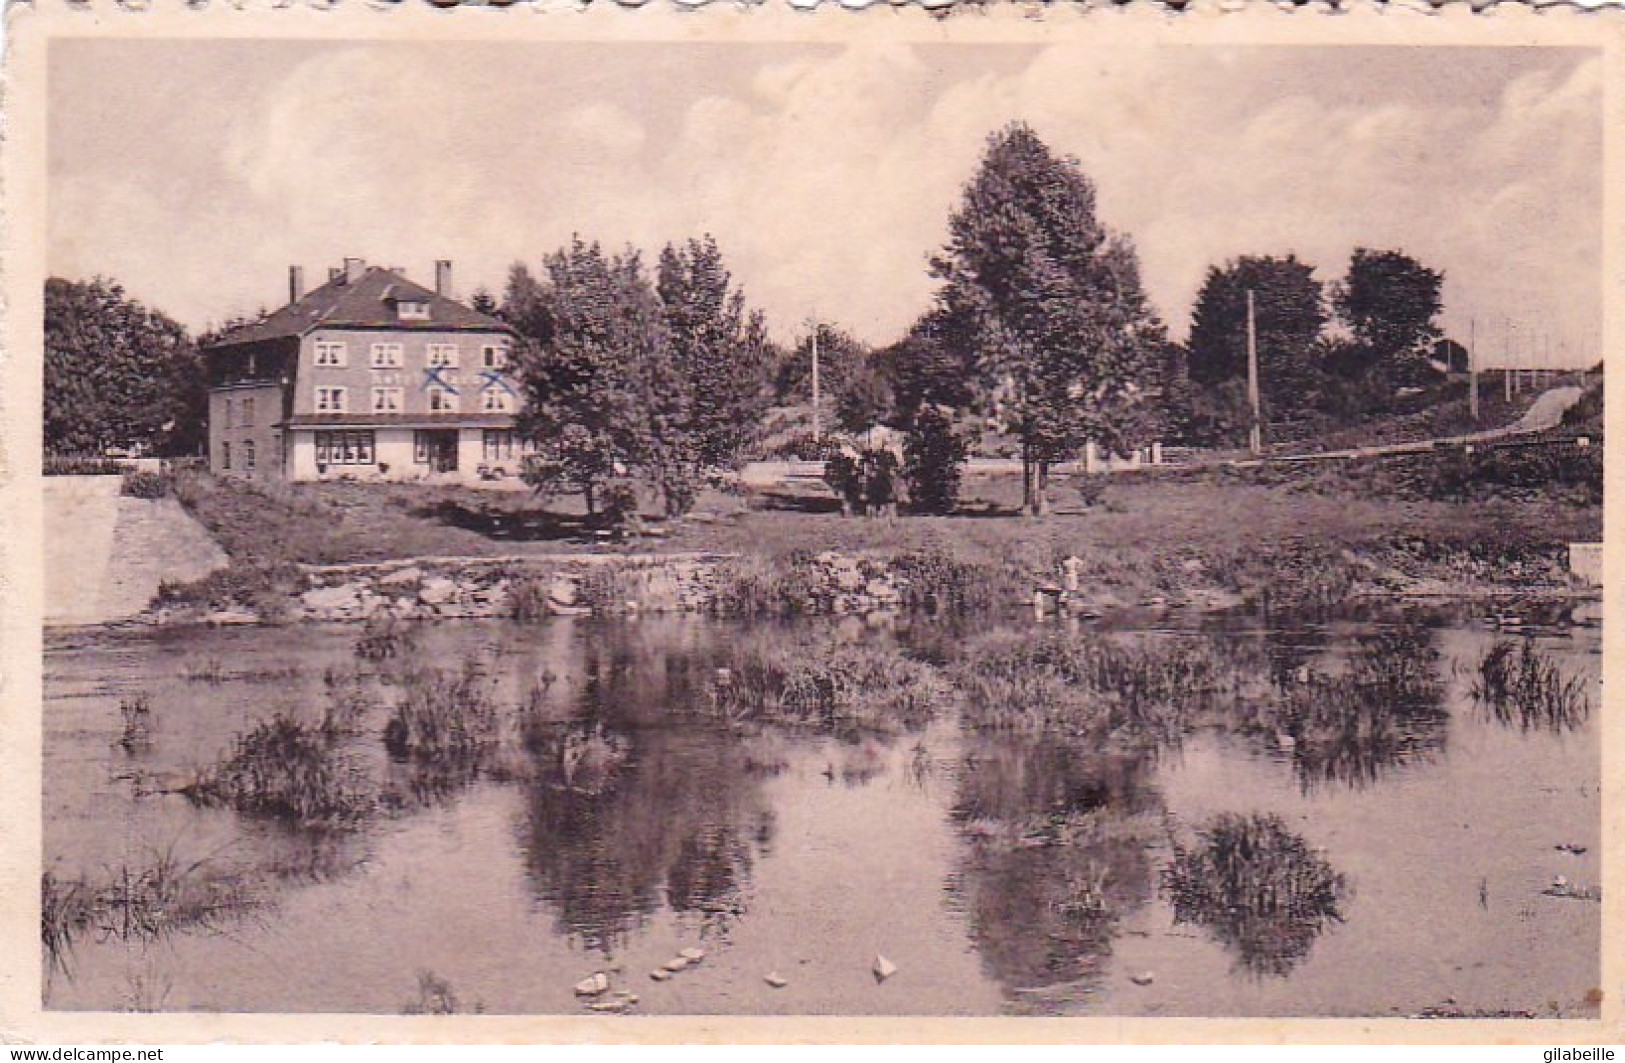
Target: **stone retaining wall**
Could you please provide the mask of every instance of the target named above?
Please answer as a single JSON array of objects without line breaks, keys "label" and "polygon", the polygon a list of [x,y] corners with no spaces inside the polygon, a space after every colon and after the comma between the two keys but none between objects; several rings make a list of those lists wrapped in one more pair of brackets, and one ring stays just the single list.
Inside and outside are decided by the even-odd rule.
[{"label": "stone retaining wall", "polygon": [[[542,559],[468,559],[322,567],[309,570],[310,586],[290,602],[286,619],[314,621],[362,621],[379,616],[405,619],[460,618],[710,611],[716,604],[720,587],[738,577],[739,559],[722,555],[647,555],[633,558],[565,557]],[[900,607],[903,582],[880,561],[827,552],[798,567],[802,611],[855,615]]]}]

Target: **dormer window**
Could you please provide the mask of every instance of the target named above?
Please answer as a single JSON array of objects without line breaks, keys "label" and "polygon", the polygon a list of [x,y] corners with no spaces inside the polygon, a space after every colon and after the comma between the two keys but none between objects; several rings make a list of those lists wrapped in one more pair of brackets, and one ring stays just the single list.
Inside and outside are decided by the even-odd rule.
[{"label": "dormer window", "polygon": [[421,300],[399,300],[396,304],[398,318],[402,320],[430,320],[429,302]]}]

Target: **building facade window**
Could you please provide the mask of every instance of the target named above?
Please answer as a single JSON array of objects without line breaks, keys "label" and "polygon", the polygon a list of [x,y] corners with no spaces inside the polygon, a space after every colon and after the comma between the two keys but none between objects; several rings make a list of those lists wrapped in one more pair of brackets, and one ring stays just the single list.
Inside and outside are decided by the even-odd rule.
[{"label": "building facade window", "polygon": [[346,431],[315,431],[316,460],[319,466],[336,465],[370,465],[374,463],[375,441],[373,432],[369,430],[350,430]]},{"label": "building facade window", "polygon": [[482,453],[484,461],[510,461],[536,451],[535,442],[522,438],[518,431],[511,429],[487,429],[483,431],[482,446]]},{"label": "building facade window", "polygon": [[221,466],[223,470],[231,470],[231,444],[228,442],[222,442],[221,447]]},{"label": "building facade window", "polygon": [[314,346],[314,364],[319,367],[344,367],[347,363],[347,357],[346,344],[339,341],[317,341]]},{"label": "building facade window", "polygon": [[401,412],[403,405],[403,389],[399,387],[373,387],[372,392],[372,399],[371,410],[375,413],[396,413]]},{"label": "building facade window", "polygon": [[507,368],[509,357],[508,346],[501,344],[487,344],[482,346],[482,368],[500,370]]},{"label": "building facade window", "polygon": [[483,412],[511,412],[513,408],[512,397],[505,389],[493,387],[482,392],[481,408]]},{"label": "building facade window", "polygon": [[426,301],[414,300],[403,300],[396,303],[398,317],[403,320],[428,320],[430,316],[429,305]]},{"label": "building facade window", "polygon": [[458,395],[445,387],[431,386],[427,390],[428,406],[430,413],[458,412]]},{"label": "building facade window", "polygon": [[432,343],[427,345],[427,364],[429,368],[454,368],[458,366],[459,360],[459,349],[456,344],[444,343]]},{"label": "building facade window", "polygon": [[372,343],[370,350],[370,366],[376,369],[401,367],[403,359],[403,349],[400,343]]},{"label": "building facade window", "polygon": [[316,387],[316,412],[345,412],[347,408],[347,389],[343,387]]},{"label": "building facade window", "polygon": [[431,458],[431,435],[425,431],[419,430],[414,432],[414,464],[429,465]]},{"label": "building facade window", "polygon": [[254,424],[255,408],[255,399],[252,397],[244,397],[241,401],[241,408],[240,425],[243,427],[250,427]]},{"label": "building facade window", "polygon": [[254,442],[251,440],[245,440],[242,445],[243,466],[245,471],[254,471],[256,467],[256,451]]},{"label": "building facade window", "polygon": [[223,427],[227,429],[234,427],[233,422],[233,399],[229,396],[225,396],[223,403]]}]

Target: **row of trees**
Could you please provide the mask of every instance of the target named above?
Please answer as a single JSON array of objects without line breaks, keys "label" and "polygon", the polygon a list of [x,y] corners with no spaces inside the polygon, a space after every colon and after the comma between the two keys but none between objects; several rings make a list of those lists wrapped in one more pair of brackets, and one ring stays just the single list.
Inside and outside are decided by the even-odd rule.
[{"label": "row of trees", "polygon": [[[504,318],[524,337],[515,361],[526,401],[519,425],[548,455],[530,473],[538,489],[580,491],[590,512],[627,508],[637,481],[657,490],[669,515],[687,511],[706,475],[749,455],[767,407],[808,399],[812,344],[818,344],[823,386],[837,425],[853,432],[882,423],[909,433],[909,466],[929,506],[951,507],[955,470],[930,467],[961,462],[968,449],[959,424],[990,425],[1020,447],[1027,510],[1043,511],[1050,468],[1092,442],[1123,453],[1170,432],[1206,442],[1246,429],[1246,299],[1253,293],[1266,415],[1275,420],[1377,405],[1425,372],[1425,352],[1436,339],[1442,276],[1397,251],[1356,250],[1344,280],[1328,288],[1296,257],[1246,256],[1210,270],[1196,302],[1188,343],[1175,345],[1146,297],[1133,243],[1097,219],[1095,188],[1075,159],[1057,154],[1019,121],[994,133],[948,220],[949,239],[929,265],[937,287],[930,304],[897,343],[874,351],[833,325],[822,325],[788,351],[774,346],[709,235],[664,247],[651,269],[634,248],[613,252],[579,238],[544,258],[540,273],[514,265],[501,299],[479,293],[475,307]],[[47,444],[56,449],[93,450],[142,440],[169,451],[198,448],[204,427],[204,374],[184,329],[100,280],[85,285],[53,280],[47,287]]]},{"label": "row of trees", "polygon": [[1194,307],[1188,343],[1174,351],[1175,379],[1170,405],[1175,430],[1195,444],[1231,441],[1244,437],[1252,417],[1246,394],[1247,296],[1252,293],[1264,419],[1271,421],[1301,421],[1324,417],[1343,420],[1386,410],[1402,389],[1426,383],[1434,374],[1428,363],[1443,336],[1435,321],[1442,307],[1443,275],[1400,251],[1355,249],[1344,279],[1328,286],[1315,277],[1315,267],[1293,256],[1244,256],[1209,270]]},{"label": "row of trees", "polygon": [[[684,511],[705,471],[739,457],[768,402],[806,395],[814,341],[838,425],[855,430],[879,423],[943,438],[913,440],[911,453],[962,458],[966,447],[943,436],[955,413],[972,411],[990,419],[1020,442],[1027,508],[1041,511],[1050,466],[1077,454],[1087,438],[1119,451],[1138,445],[1161,428],[1160,394],[1167,355],[1166,331],[1147,302],[1132,243],[1097,220],[1095,189],[1074,160],[1055,155],[1027,125],[1015,123],[991,137],[986,154],[949,219],[950,240],[930,266],[939,284],[933,303],[899,343],[876,353],[835,327],[822,327],[787,353],[771,348],[760,315],[748,311],[710,237],[665,248],[652,278],[635,250],[613,255],[580,240],[546,258],[544,279],[516,265],[498,311],[530,340],[520,364],[528,403],[523,428],[554,451],[549,482],[578,489],[595,509],[605,484],[637,475],[658,489],[670,514]],[[953,483],[953,474],[926,474],[934,485]]]}]

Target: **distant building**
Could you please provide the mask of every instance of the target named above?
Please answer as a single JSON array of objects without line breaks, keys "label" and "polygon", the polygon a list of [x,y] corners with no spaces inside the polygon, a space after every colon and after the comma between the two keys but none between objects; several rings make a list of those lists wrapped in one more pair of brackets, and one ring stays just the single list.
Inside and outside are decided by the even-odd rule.
[{"label": "distant building", "polygon": [[263,319],[231,331],[203,351],[210,376],[209,435],[211,469],[221,475],[296,480],[466,478],[519,472],[522,447],[513,426],[522,396],[511,366],[516,337],[509,325],[450,299],[451,263],[436,262],[436,290],[424,289],[395,270],[369,266],[351,257],[319,287],[305,293],[301,267],[290,268],[290,303]]}]

